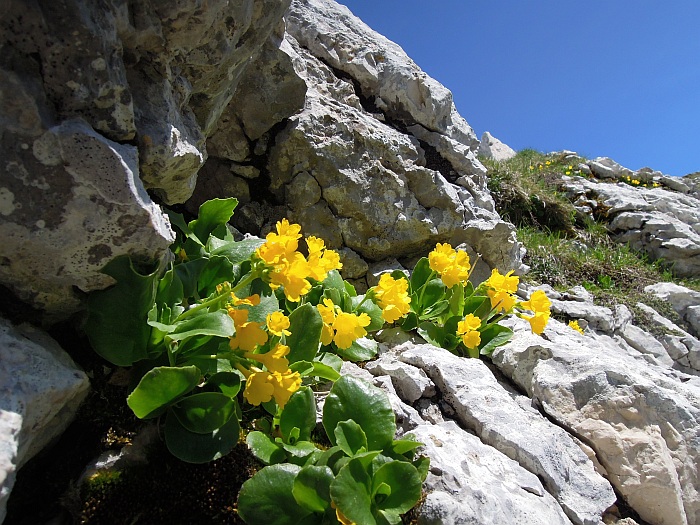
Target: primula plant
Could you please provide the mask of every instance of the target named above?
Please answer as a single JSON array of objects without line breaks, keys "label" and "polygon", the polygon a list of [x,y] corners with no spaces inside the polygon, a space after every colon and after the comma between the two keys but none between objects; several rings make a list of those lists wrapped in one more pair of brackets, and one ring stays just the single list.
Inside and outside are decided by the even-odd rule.
[{"label": "primula plant", "polygon": [[165,272],[139,273],[128,258],[116,258],[103,270],[117,281],[117,285],[89,297],[86,331],[96,352],[118,366],[133,366],[139,379],[126,402],[140,419],[165,418],[165,442],[172,453],[188,462],[206,462],[229,452],[238,440],[242,415],[239,392],[249,405],[262,406],[275,417],[301,385],[338,378],[342,359],[365,360],[376,356],[376,342],[363,337],[384,325],[381,308],[358,294],[336,271],[342,267],[337,253],[326,249],[323,240],[308,236],[305,242],[307,256],[299,252],[300,227],[283,220],[266,238],[235,241],[226,225],[237,203],[234,198],[204,202],[197,219],[188,223],[178,214],[169,215],[178,232],[177,240],[171,248],[174,258]]},{"label": "primula plant", "polygon": [[[103,269],[117,284],[90,296],[85,330],[96,352],[114,364],[132,368],[134,380],[127,403],[138,418],[161,420],[167,449],[182,460],[195,463],[208,462],[230,452],[241,437],[242,426],[250,449],[266,466],[245,484],[239,498],[240,515],[250,523],[400,523],[399,515],[417,503],[428,460],[413,457],[419,443],[409,439],[395,440],[395,417],[386,396],[374,387],[339,374],[343,360],[366,361],[377,356],[377,343],[370,335],[390,324],[417,333],[431,343],[465,356],[490,355],[494,348],[508,341],[513,332],[497,323],[512,312],[528,320],[536,333],[542,333],[549,318],[549,301],[543,292],[535,292],[527,302],[516,298],[518,277],[494,269],[491,278],[475,287],[469,280],[472,267],[468,254],[442,243],[417,263],[410,277],[399,271],[382,274],[377,285],[362,294],[340,277],[341,258],[320,239],[310,236],[302,241],[301,227],[282,219],[265,239],[249,238],[236,242],[227,224],[237,203],[236,199],[214,199],[201,205],[198,218],[187,223],[180,214],[169,213],[177,234],[168,266],[144,273],[127,257],[114,259]],[[311,439],[316,424],[315,385],[334,381],[323,410],[323,429],[332,446],[326,451]]]}]

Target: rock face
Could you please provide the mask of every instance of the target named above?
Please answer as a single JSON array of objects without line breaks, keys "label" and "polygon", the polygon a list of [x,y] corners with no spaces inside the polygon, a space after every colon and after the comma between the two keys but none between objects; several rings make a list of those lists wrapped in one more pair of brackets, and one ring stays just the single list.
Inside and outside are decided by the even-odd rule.
[{"label": "rock face", "polygon": [[[345,275],[361,290],[375,283],[380,269],[396,268],[444,241],[482,255],[475,275],[520,268],[522,255],[512,227],[497,215],[477,153],[496,158],[513,152],[487,133],[480,142],[465,120],[456,112],[450,91],[422,72],[400,47],[377,34],[333,0],[218,0],[189,3],[65,0],[7,1],[0,19],[0,237],[0,283],[52,322],[80,311],[82,294],[111,284],[99,270],[113,257],[125,254],[146,265],[160,262],[174,235],[158,203],[182,203],[193,213],[206,198],[235,196],[241,203],[235,217],[241,230],[262,234],[284,215],[341,252]],[[540,338],[516,319],[514,340],[494,353],[493,366],[477,360],[463,360],[411,336],[395,340],[389,330],[382,334],[383,356],[364,370],[349,364],[342,370],[365,376],[387,391],[402,433],[413,432],[432,461],[419,523],[503,523],[600,525],[617,492],[651,525],[700,525],[699,469],[700,401],[700,302],[693,291],[657,284],[651,291],[671,303],[688,327],[685,331],[642,304],[656,330],[635,326],[627,308],[602,309],[581,289],[564,294],[549,290],[555,315],[577,319],[588,326],[583,337],[555,320]],[[10,393],[1,397],[0,506],[8,496],[16,469],[66,425],[87,388],[87,380],[54,346],[30,330],[0,323],[0,390]],[[604,157],[585,164],[582,171],[613,182],[631,176],[666,187],[647,189],[575,178],[565,181],[572,200],[584,199],[597,215],[607,214],[617,239],[670,262],[678,275],[700,276],[700,210],[697,175],[677,180],[645,168],[635,173]]]},{"label": "rock face", "polygon": [[700,522],[700,480],[699,476],[700,454],[697,441],[700,430],[700,390],[695,382],[665,373],[664,369],[640,362],[620,352],[610,351],[615,347],[579,336],[558,322],[552,322],[545,332],[547,340],[527,333],[524,324],[518,320],[514,324],[516,335],[512,342],[494,352],[494,364],[530,396],[538,401],[547,415],[565,428],[570,429],[594,449],[611,482],[643,519],[653,524],[696,524]]},{"label": "rock face", "polygon": [[[286,17],[286,33],[280,43],[268,44],[261,56],[263,72],[271,69],[278,76],[259,79],[248,95],[237,92],[208,143],[218,165],[215,185],[226,176],[226,166],[253,195],[270,192],[272,208],[266,227],[283,215],[301,224],[305,233],[322,236],[330,247],[346,249],[370,262],[428,252],[436,242],[468,243],[489,265],[505,269],[521,266],[520,251],[512,226],[500,220],[485,184],[485,170],[474,155],[479,141],[463,118],[456,112],[450,91],[423,73],[397,45],[371,30],[345,8],[329,0],[293,1]],[[279,101],[272,112],[264,107],[251,111],[248,102],[262,93],[262,99]],[[243,204],[239,213],[245,217],[259,215],[260,203]],[[192,209],[201,201],[209,186],[204,179],[194,195]],[[355,280],[365,275],[352,273]],[[240,171],[243,166],[256,169]]]},{"label": "rock face", "polygon": [[68,355],[48,335],[27,325],[16,327],[0,317],[0,382],[2,394],[0,398],[0,524],[4,519],[7,499],[14,483],[16,471],[33,456],[65,430],[88,391],[89,383],[87,376],[77,368]]},{"label": "rock face", "polygon": [[609,221],[609,228],[613,234],[613,238],[622,243],[627,243],[635,249],[647,253],[652,260],[663,259],[671,268],[674,273],[681,277],[691,277],[700,275],[700,200],[692,195],[685,195],[659,187],[653,188],[634,187],[621,182],[613,184],[588,180],[581,177],[576,177],[564,181],[563,186],[572,201],[585,201],[594,205],[594,213],[604,214]]},{"label": "rock face", "polygon": [[479,155],[498,161],[508,160],[516,155],[515,151],[507,145],[503,143],[488,132],[484,132],[481,139],[478,151]]},{"label": "rock face", "polygon": [[70,315],[80,307],[78,293],[103,288],[112,282],[98,271],[112,258],[124,253],[147,262],[159,259],[174,237],[167,219],[149,197],[144,187],[168,203],[182,202],[192,194],[198,172],[207,158],[204,139],[212,133],[250,62],[280,22],[289,2],[284,0],[215,1],[204,4],[130,3],[120,1],[104,4],[81,0],[25,2],[12,0],[4,3],[0,31],[0,45],[3,57],[0,63],[0,110],[1,134],[0,234],[5,241],[0,249],[0,281],[22,300],[47,313],[50,320]]}]

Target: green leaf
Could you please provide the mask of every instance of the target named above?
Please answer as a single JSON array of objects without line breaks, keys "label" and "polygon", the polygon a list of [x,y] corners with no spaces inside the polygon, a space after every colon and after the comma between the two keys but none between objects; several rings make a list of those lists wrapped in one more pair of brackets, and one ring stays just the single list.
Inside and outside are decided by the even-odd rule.
[{"label": "green leaf", "polygon": [[321,355],[319,360],[320,362],[329,366],[339,373],[342,367],[344,361],[340,357],[333,353],[326,352]]},{"label": "green leaf", "polygon": [[[363,295],[353,298],[352,299],[352,303],[353,313],[360,314],[365,313],[370,317],[371,321],[369,325],[365,329],[369,332],[377,331],[384,326],[385,322],[382,316],[382,308],[380,307],[372,301],[368,300],[363,302],[365,296]],[[360,307],[356,307],[359,303]]]},{"label": "green leaf", "polygon": [[287,461],[301,466],[314,463],[313,458],[320,456],[322,452],[312,443],[308,441],[299,441],[294,444],[283,443],[280,438],[276,439],[287,454]]},{"label": "green leaf", "polygon": [[343,376],[333,385],[325,402],[323,413],[323,425],[329,438],[333,445],[337,444],[335,437],[335,429],[339,422],[351,419],[360,425],[366,436],[369,450],[382,450],[391,445],[396,429],[394,413],[388,398],[383,391],[366,382],[351,376]]},{"label": "green leaf", "polygon": [[293,428],[299,428],[299,433],[298,440],[309,441],[312,432],[316,425],[316,405],[313,393],[309,387],[301,387],[292,395],[282,411],[280,418],[280,429],[283,438],[286,443],[290,443],[289,437]]},{"label": "green leaf", "polygon": [[87,305],[88,314],[84,330],[96,352],[105,359],[118,366],[130,366],[135,362],[149,357],[148,350],[151,328],[147,323],[148,314],[154,304],[157,289],[158,271],[144,275],[137,272],[128,256],[114,258],[101,271],[118,281],[115,285],[105,290],[92,292],[88,298]]},{"label": "green leaf", "polygon": [[324,513],[330,506],[331,501],[330,492],[330,486],[335,477],[330,468],[326,466],[305,466],[299,471],[294,480],[293,488],[292,492],[297,503],[311,512]]},{"label": "green leaf", "polygon": [[211,256],[220,255],[225,257],[233,264],[239,264],[248,260],[257,249],[265,243],[265,239],[249,238],[239,241],[226,243],[219,246],[211,252]]},{"label": "green leaf", "polygon": [[252,306],[245,305],[240,307],[248,309],[248,322],[256,322],[265,324],[267,315],[280,310],[278,298],[273,294],[266,295],[262,294],[260,297],[260,302],[258,305]]},{"label": "green leaf", "polygon": [[241,379],[238,373],[227,371],[221,371],[210,376],[207,380],[208,385],[216,386],[222,393],[231,398],[233,398],[239,393],[241,386]]},{"label": "green leaf", "polygon": [[290,314],[290,329],[291,335],[285,337],[286,344],[290,349],[287,359],[292,363],[298,361],[313,361],[318,351],[321,333],[323,326],[323,321],[319,312],[315,307],[308,303],[299,307]]},{"label": "green leaf", "polygon": [[338,270],[331,270],[327,275],[323,282],[323,286],[327,289],[334,289],[341,293],[347,293],[345,282],[342,278]]},{"label": "green leaf", "polygon": [[236,417],[231,417],[226,424],[210,433],[204,434],[191,432],[184,427],[173,413],[169,412],[167,416],[164,430],[166,446],[173,455],[186,462],[193,463],[205,463],[219,458],[227,454],[234,448],[238,441],[240,433],[240,426]]},{"label": "green leaf", "polygon": [[430,278],[434,271],[430,267],[428,258],[423,257],[416,263],[410,279],[410,288],[412,293],[419,290]]},{"label": "green leaf", "polygon": [[350,460],[338,473],[331,484],[330,491],[332,500],[338,510],[352,522],[364,525],[376,525],[376,520],[372,512],[371,485],[372,481],[361,459],[357,458]]},{"label": "green leaf", "polygon": [[201,373],[197,367],[192,366],[184,367],[155,367],[144,375],[137,386],[127,399],[127,403],[137,417],[144,419],[150,418],[162,414],[167,407],[195,388],[200,381]]},{"label": "green leaf", "polygon": [[203,245],[206,244],[210,234],[219,226],[228,222],[231,218],[234,210],[238,203],[237,199],[233,198],[225,199],[213,199],[205,202],[200,206],[197,219],[189,223],[189,227]]},{"label": "green leaf", "polygon": [[172,333],[168,334],[168,338],[174,341],[180,341],[195,336],[201,335],[219,337],[231,337],[234,333],[234,326],[233,321],[226,311],[221,310],[205,313],[196,315],[177,324],[177,328]]},{"label": "green leaf", "polygon": [[471,313],[477,317],[484,319],[491,309],[490,299],[486,296],[471,296],[466,299],[463,310],[464,316],[465,316]]},{"label": "green leaf", "polygon": [[173,271],[175,272],[176,280],[179,280],[182,286],[183,298],[189,298],[193,297],[197,298],[197,294],[199,277],[201,272],[208,262],[208,258],[203,257],[178,264],[174,266]]},{"label": "green leaf", "polygon": [[418,334],[431,344],[442,348],[445,336],[443,327],[439,326],[432,322],[426,321],[421,322],[417,330]]},{"label": "green leaf", "polygon": [[246,442],[254,456],[266,465],[276,464],[285,461],[286,455],[281,446],[271,440],[269,436],[259,431],[251,431],[246,438]]},{"label": "green leaf", "polygon": [[297,503],[293,492],[295,479],[301,469],[298,465],[287,464],[267,466],[261,470],[243,484],[238,496],[238,512],[241,518],[249,524],[284,525],[299,525],[306,518],[313,515],[311,511]]},{"label": "green leaf", "polygon": [[182,282],[179,278],[174,268],[170,268],[164,275],[158,284],[157,291],[156,302],[159,304],[163,304],[171,306],[182,303],[185,296]]},{"label": "green leaf", "polygon": [[454,316],[461,316],[464,308],[465,297],[464,292],[464,286],[460,283],[458,283],[450,289],[449,306],[450,310],[450,314]]},{"label": "green leaf", "polygon": [[224,394],[216,392],[204,392],[185,397],[170,408],[179,421],[181,425],[191,432],[202,434],[210,433],[223,426],[236,412],[235,406],[236,402]]},{"label": "green leaf", "polygon": [[304,376],[310,376],[328,380],[332,381],[336,381],[340,377],[340,373],[334,368],[324,363],[315,360],[312,364],[312,371],[301,375]]},{"label": "green leaf", "polygon": [[366,435],[360,426],[353,420],[347,420],[338,423],[334,431],[335,439],[338,445],[347,455],[352,457],[360,453],[366,452],[368,447]]},{"label": "green leaf", "polygon": [[385,512],[398,515],[408,511],[417,503],[421,495],[422,481],[416,468],[410,463],[399,461],[391,461],[378,468],[375,472],[372,481],[372,497],[377,508]]},{"label": "green leaf", "polygon": [[445,293],[447,289],[441,279],[437,278],[431,280],[426,284],[422,295],[420,307],[424,310],[431,308],[435,308],[439,305],[445,304],[445,309],[450,305],[444,303]]},{"label": "green leaf", "polygon": [[213,256],[206,260],[206,264],[201,269],[197,283],[197,289],[200,297],[206,297],[215,292],[217,285],[226,282],[232,283],[236,281],[240,278],[240,267],[237,265],[238,274],[235,273],[233,264],[225,257],[221,256]]},{"label": "green leaf", "polygon": [[410,331],[415,329],[418,327],[419,321],[417,314],[413,312],[409,312],[402,322],[401,321],[401,326],[402,330],[406,331]]},{"label": "green leaf", "polygon": [[411,462],[416,468],[419,474],[421,481],[424,482],[429,472],[430,458],[426,456],[422,456]]},{"label": "green leaf", "polygon": [[378,343],[373,339],[364,337],[355,340],[349,348],[345,349],[336,348],[337,353],[343,358],[354,362],[371,360],[377,355],[378,349]]},{"label": "green leaf", "polygon": [[400,455],[404,455],[408,452],[412,451],[422,446],[422,443],[411,439],[406,439],[413,436],[408,435],[403,438],[405,439],[397,440],[392,441],[392,448],[393,452]]},{"label": "green leaf", "polygon": [[512,338],[513,332],[510,328],[495,323],[490,325],[481,332],[481,343],[479,346],[479,350],[482,355],[490,356],[493,353],[494,349],[507,343]]}]

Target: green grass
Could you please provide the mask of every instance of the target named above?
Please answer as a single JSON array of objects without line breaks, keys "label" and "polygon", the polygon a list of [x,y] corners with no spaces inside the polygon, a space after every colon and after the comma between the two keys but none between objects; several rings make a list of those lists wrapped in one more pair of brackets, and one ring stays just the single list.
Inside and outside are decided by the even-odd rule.
[{"label": "green grass", "polygon": [[651,322],[636,305],[639,301],[647,304],[680,326],[684,324],[668,303],[644,292],[646,286],[662,281],[673,282],[700,291],[700,279],[677,280],[661,262],[652,262],[644,255],[611,240],[604,224],[577,215],[572,203],[558,189],[563,175],[584,175],[577,167],[583,158],[567,159],[555,154],[545,155],[530,148],[519,152],[512,160],[498,162],[488,159],[481,159],[488,170],[489,186],[501,216],[515,224],[518,230],[518,238],[527,248],[525,263],[531,267],[531,272],[522,279],[532,284],[548,284],[562,292],[580,284],[593,294],[598,304],[610,307],[625,304],[633,313],[636,323],[643,328],[654,331]]}]

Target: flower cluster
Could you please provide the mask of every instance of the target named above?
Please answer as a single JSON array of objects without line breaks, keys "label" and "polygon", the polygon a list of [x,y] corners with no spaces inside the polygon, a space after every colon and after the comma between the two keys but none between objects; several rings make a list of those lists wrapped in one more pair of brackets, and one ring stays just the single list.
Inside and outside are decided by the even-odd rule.
[{"label": "flower cluster", "polygon": [[338,253],[332,250],[326,249],[324,240],[311,236],[306,239],[309,254],[308,259],[298,251],[298,240],[301,236],[299,224],[290,224],[286,218],[276,224],[276,232],[270,232],[266,237],[266,242],[255,251],[256,257],[264,263],[268,271],[264,273],[269,281],[270,286],[274,289],[282,287],[286,298],[292,302],[298,302],[302,296],[308,293],[312,288],[309,278],[319,281],[324,279],[330,270],[343,268]]},{"label": "flower cluster", "polygon": [[584,334],[584,332],[576,320],[573,320],[568,323],[568,325],[569,327],[578,332],[581,334]]},{"label": "flower cluster", "polygon": [[439,274],[443,282],[448,288],[452,288],[456,283],[466,283],[470,275],[471,266],[468,254],[463,250],[456,251],[450,244],[444,243],[438,243],[433,251],[429,254],[428,258],[429,264],[431,269]]},{"label": "flower cluster", "polygon": [[457,335],[461,338],[462,342],[466,348],[471,349],[478,347],[481,341],[481,336],[478,330],[482,323],[481,319],[470,313],[461,321],[457,324]]},{"label": "flower cluster", "polygon": [[533,333],[542,334],[550,317],[550,312],[551,302],[543,290],[535,290],[528,301],[520,303],[520,307],[533,312],[532,316],[520,314],[520,317],[526,320],[530,323]]},{"label": "flower cluster", "polygon": [[374,288],[374,295],[378,301],[378,305],[382,308],[382,316],[385,321],[389,323],[393,323],[405,315],[410,311],[410,297],[408,293],[409,282],[404,278],[394,279],[388,272],[381,275],[379,283]]},{"label": "flower cluster", "polygon": [[487,294],[490,299],[492,308],[497,311],[510,312],[515,305],[517,301],[515,294],[517,291],[519,280],[518,276],[514,276],[512,270],[503,275],[497,269],[493,269],[491,276],[483,283],[487,288]]},{"label": "flower cluster", "polygon": [[366,313],[356,314],[344,312],[338,306],[333,303],[331,299],[325,298],[322,304],[318,304],[317,308],[323,320],[323,328],[321,336],[321,343],[328,346],[332,341],[341,350],[348,349],[356,339],[363,337],[367,334],[365,328],[371,323],[371,319]]},{"label": "flower cluster", "polygon": [[620,178],[621,181],[633,186],[638,186],[656,188],[661,186],[661,183],[655,181],[649,182],[645,182],[640,179],[627,175],[622,175]]}]

